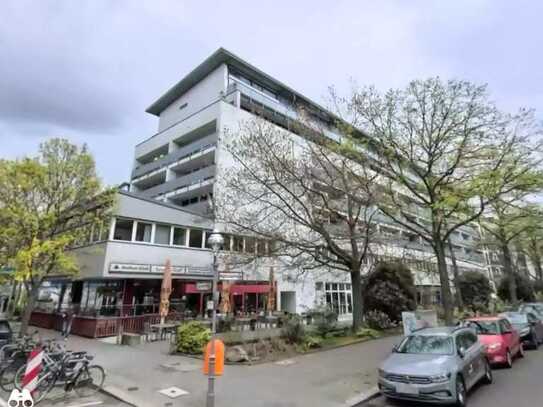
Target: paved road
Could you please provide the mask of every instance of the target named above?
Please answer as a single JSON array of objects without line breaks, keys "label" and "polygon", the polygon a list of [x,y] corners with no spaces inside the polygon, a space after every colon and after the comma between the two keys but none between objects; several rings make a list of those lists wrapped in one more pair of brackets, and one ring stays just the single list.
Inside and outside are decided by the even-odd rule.
[{"label": "paved road", "polygon": [[[543,347],[538,351],[528,351],[525,359],[516,361],[513,369],[498,369],[494,370],[494,383],[489,386],[478,386],[470,392],[468,401],[469,407],[537,407],[543,405]],[[420,407],[422,403],[386,402],[381,398],[362,404],[358,407]]]}]

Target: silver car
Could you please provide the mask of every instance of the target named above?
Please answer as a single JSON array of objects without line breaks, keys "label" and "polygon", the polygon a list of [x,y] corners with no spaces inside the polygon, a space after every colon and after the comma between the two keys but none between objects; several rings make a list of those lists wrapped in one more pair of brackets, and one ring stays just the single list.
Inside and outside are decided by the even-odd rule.
[{"label": "silver car", "polygon": [[378,384],[381,392],[387,398],[422,401],[440,404],[454,404],[460,407],[466,406],[466,397],[468,390],[481,380],[488,384],[492,383],[492,372],[488,361],[485,355],[485,348],[478,340],[476,335],[472,329],[464,327],[438,327],[419,330],[405,337],[380,367]]}]

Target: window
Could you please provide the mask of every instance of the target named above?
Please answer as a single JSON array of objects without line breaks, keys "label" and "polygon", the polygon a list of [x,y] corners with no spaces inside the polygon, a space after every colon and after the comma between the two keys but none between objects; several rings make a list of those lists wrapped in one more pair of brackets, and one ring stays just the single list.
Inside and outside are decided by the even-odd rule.
[{"label": "window", "polygon": [[230,251],[231,249],[231,244],[232,236],[230,235],[224,235],[224,243],[222,249],[222,250],[226,251]]},{"label": "window", "polygon": [[212,248],[208,243],[208,239],[210,235],[213,232],[210,230],[206,230],[205,233],[205,239],[204,244],[205,248],[212,249]]},{"label": "window", "polygon": [[152,224],[148,223],[138,222],[137,224],[136,235],[135,240],[139,242],[151,242],[151,236]]},{"label": "window", "polygon": [[239,252],[243,252],[243,248],[244,246],[243,241],[243,237],[238,236],[234,236],[233,239],[233,250]]},{"label": "window", "polygon": [[255,252],[256,247],[255,246],[255,239],[251,237],[247,237],[245,240],[245,252],[249,254],[254,254]]},{"label": "window", "polygon": [[154,243],[158,244],[169,245],[170,241],[170,233],[171,229],[169,225],[165,225],[157,224],[156,226],[155,235],[155,239]]},{"label": "window", "polygon": [[189,235],[189,247],[196,248],[201,248],[203,247],[202,243],[203,239],[203,231],[201,230],[195,229],[191,229]]},{"label": "window", "polygon": [[133,221],[125,219],[116,219],[113,239],[118,240],[131,241],[132,237]]},{"label": "window", "polygon": [[324,287],[326,295],[325,296],[326,301],[326,305],[338,314],[345,314],[352,313],[352,301],[351,284],[343,283],[317,283],[316,290],[320,290]]},{"label": "window", "polygon": [[187,230],[183,228],[175,227],[174,226],[173,241],[173,245],[182,246],[186,246],[186,238]]}]

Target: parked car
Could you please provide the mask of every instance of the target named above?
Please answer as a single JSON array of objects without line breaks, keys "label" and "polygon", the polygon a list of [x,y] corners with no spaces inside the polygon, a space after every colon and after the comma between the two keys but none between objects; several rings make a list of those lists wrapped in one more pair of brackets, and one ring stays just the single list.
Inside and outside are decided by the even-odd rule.
[{"label": "parked car", "polygon": [[8,343],[12,342],[13,337],[13,333],[10,325],[7,319],[0,319],[0,346],[2,346]]},{"label": "parked car", "polygon": [[524,303],[519,306],[519,312],[531,312],[535,314],[541,320],[543,320],[543,303],[535,302],[531,302],[533,303]]},{"label": "parked car", "polygon": [[504,365],[510,369],[513,365],[513,361],[516,356],[520,357],[524,357],[524,348],[519,334],[507,319],[502,317],[480,317],[467,320],[468,325],[475,330],[480,341],[485,345],[487,357],[490,363],[494,365]]},{"label": "parked car", "polygon": [[500,315],[508,319],[513,326],[519,333],[524,346],[528,346],[534,349],[538,349],[539,345],[543,342],[543,323],[534,313],[530,312],[523,313],[519,312],[507,312]]},{"label": "parked car", "polygon": [[440,327],[438,328],[426,328],[416,331],[405,337],[399,345],[393,349],[392,354],[380,365],[378,384],[381,393],[387,398],[423,401],[441,404],[454,404],[460,407],[465,406],[467,391],[482,379],[486,383],[492,383],[492,372],[485,354],[485,349],[472,329],[461,327]]}]

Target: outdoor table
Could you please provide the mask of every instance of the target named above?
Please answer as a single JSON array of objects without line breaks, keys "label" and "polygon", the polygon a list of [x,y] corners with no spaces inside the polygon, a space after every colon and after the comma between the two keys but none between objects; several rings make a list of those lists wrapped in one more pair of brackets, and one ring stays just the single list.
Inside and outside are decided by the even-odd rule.
[{"label": "outdoor table", "polygon": [[179,323],[161,323],[157,324],[151,324],[150,327],[152,330],[156,330],[159,332],[159,336],[161,340],[166,338],[166,334],[175,332],[175,330],[179,325]]}]

